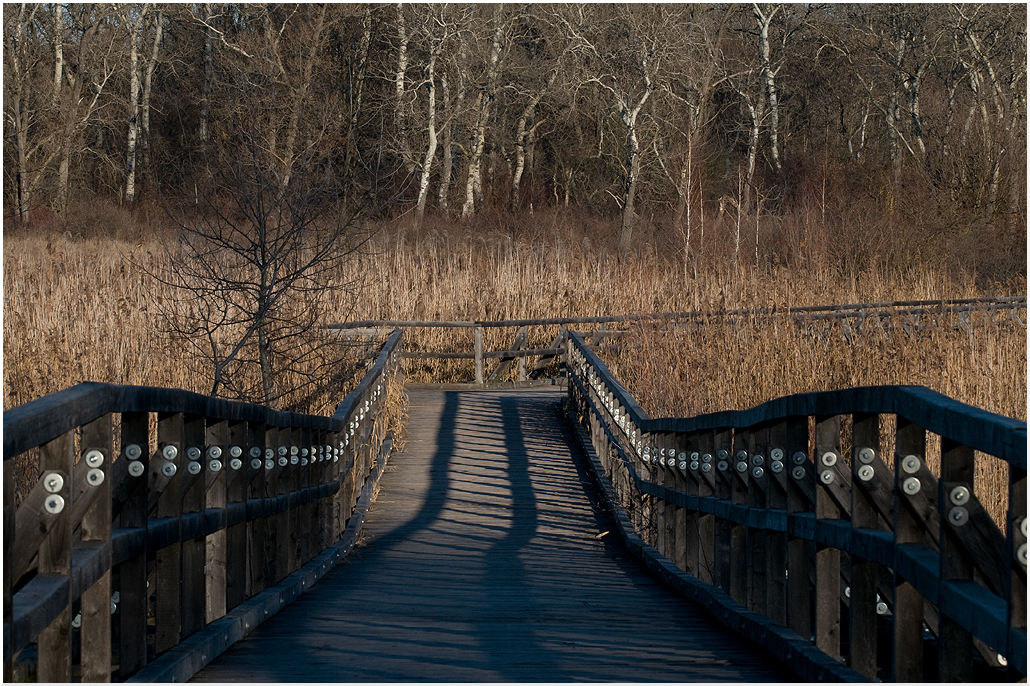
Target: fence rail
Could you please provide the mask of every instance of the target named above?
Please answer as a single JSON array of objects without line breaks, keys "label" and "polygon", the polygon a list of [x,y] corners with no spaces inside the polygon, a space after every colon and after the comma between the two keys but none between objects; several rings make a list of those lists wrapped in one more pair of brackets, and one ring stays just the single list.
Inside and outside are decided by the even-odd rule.
[{"label": "fence rail", "polygon": [[[181,390],[86,383],[4,412],[4,648],[5,682],[14,679],[15,656],[33,643],[37,652],[35,675],[42,682],[123,680],[239,606],[271,589],[341,538],[376,459],[382,460],[393,445],[381,414],[390,377],[400,372],[401,330],[392,333],[372,367],[330,418],[275,411],[259,405],[224,401]],[[40,477],[18,508],[14,508],[14,457],[38,447]]]},{"label": "fence rail", "polygon": [[[568,360],[570,406],[616,504],[625,514],[654,561],[669,576],[685,571],[708,586],[691,588],[737,618],[760,641],[793,653],[797,673],[826,676],[810,666],[822,664],[836,678],[862,677],[907,681],[923,680],[924,626],[936,637],[936,679],[969,681],[973,673],[974,651],[990,666],[1007,665],[1011,677],[1026,677],[1026,424],[968,406],[922,387],[885,386],[789,396],[743,411],[722,412],[689,419],[650,419],[578,334],[570,334]],[[976,496],[973,481],[975,453],[1007,463],[1009,489],[1004,531],[998,528]],[[940,469],[932,473],[926,455],[927,431],[941,436]],[[887,417],[895,421],[892,435],[884,432]]]}]

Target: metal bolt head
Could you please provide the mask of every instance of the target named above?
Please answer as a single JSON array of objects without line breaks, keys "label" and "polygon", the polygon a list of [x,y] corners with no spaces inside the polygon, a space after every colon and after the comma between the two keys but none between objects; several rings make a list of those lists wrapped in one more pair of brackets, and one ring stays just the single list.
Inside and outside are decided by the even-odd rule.
[{"label": "metal bolt head", "polygon": [[831,470],[824,470],[820,475],[820,479],[822,483],[828,485],[833,483],[835,479],[835,473]]},{"label": "metal bolt head", "polygon": [[86,479],[89,484],[96,487],[102,484],[105,478],[105,474],[102,469],[95,468],[88,470]]},{"label": "metal bolt head", "polygon": [[908,455],[903,458],[901,465],[904,472],[908,474],[915,474],[919,471],[921,464],[919,457],[915,455]]},{"label": "metal bolt head", "polygon": [[876,604],[876,611],[878,615],[886,615],[888,612],[887,604],[881,601]]},{"label": "metal bolt head", "polygon": [[871,464],[875,459],[876,455],[873,449],[868,447],[864,447],[859,450],[858,455],[859,461],[864,464]]},{"label": "metal bolt head", "polygon": [[209,470],[213,472],[217,472],[221,470],[223,466],[221,460],[214,459],[209,461]]},{"label": "metal bolt head", "polygon": [[872,466],[868,464],[864,464],[857,470],[857,474],[860,480],[864,482],[867,482],[872,480],[875,474],[875,470]]},{"label": "metal bolt head", "polygon": [[729,454],[727,450],[723,449],[719,449],[717,452],[717,457],[721,460],[728,460]]},{"label": "metal bolt head", "polygon": [[822,454],[821,459],[822,464],[828,467],[831,467],[835,465],[837,461],[837,457],[836,453],[831,451],[827,451]]},{"label": "metal bolt head", "polygon": [[271,448],[267,448],[265,451],[265,455],[266,459],[270,459],[274,457],[275,453],[275,451]]},{"label": "metal bolt head", "polygon": [[999,665],[1003,666],[1003,667],[1008,665],[1008,661],[1006,657],[999,653],[996,655]]},{"label": "metal bolt head", "polygon": [[88,466],[95,468],[100,467],[104,461],[104,456],[102,452],[98,450],[91,450],[86,453],[84,458]]},{"label": "metal bolt head", "polygon": [[728,462],[725,460],[720,460],[717,465],[718,470],[721,471],[726,471],[728,468]]},{"label": "metal bolt head", "polygon": [[64,487],[64,479],[61,474],[54,472],[50,472],[43,476],[44,489],[50,493],[58,493]]},{"label": "metal bolt head", "polygon": [[650,453],[645,450],[642,454],[642,458],[645,463],[651,462],[650,461]]},{"label": "metal bolt head", "polygon": [[235,471],[239,470],[242,466],[242,461],[238,458],[232,458],[229,463],[230,468]]},{"label": "metal bolt head", "polygon": [[[689,464],[689,469],[696,472],[699,468],[700,467],[700,463],[696,460],[692,460]],[[686,463],[682,463],[680,464],[684,464]]]},{"label": "metal bolt head", "polygon": [[290,464],[295,465],[297,465],[299,461],[299,458],[295,454],[290,457]]},{"label": "metal bolt head", "polygon": [[231,446],[229,451],[231,457],[237,458],[241,456],[243,451],[241,447],[235,445]]},{"label": "metal bolt head", "polygon": [[712,466],[710,462],[706,462],[701,464],[701,470],[703,473],[707,473],[711,472]]},{"label": "metal bolt head", "polygon": [[917,494],[921,489],[921,483],[917,477],[908,477],[903,481],[902,487],[905,493],[911,496]]},{"label": "metal bolt head", "polygon": [[279,446],[278,449],[278,453],[280,456],[284,456],[288,454],[289,450],[286,446]]},{"label": "metal bolt head", "polygon": [[201,456],[201,451],[199,447],[194,446],[187,448],[187,456],[189,460],[194,461],[199,460]]},{"label": "metal bolt head", "polygon": [[955,486],[949,493],[949,498],[952,504],[960,506],[964,505],[969,502],[970,496],[970,492],[968,488],[964,486]]},{"label": "metal bolt head", "polygon": [[772,461],[782,461],[785,455],[783,449],[778,447],[774,448],[770,451],[770,457]]},{"label": "metal bolt head", "polygon": [[74,628],[80,628],[82,620],[80,612],[71,620],[71,626]]},{"label": "metal bolt head", "polygon": [[162,455],[164,459],[169,460],[175,460],[178,454],[178,450],[176,446],[171,444],[167,444],[162,449]]},{"label": "metal bolt head", "polygon": [[222,451],[219,446],[210,446],[208,449],[208,456],[213,459],[217,459],[221,457]]},{"label": "metal bolt head", "polygon": [[171,462],[166,462],[161,469],[161,473],[166,477],[172,477],[176,473],[177,469],[175,464]]},{"label": "metal bolt head", "polygon": [[278,465],[281,467],[285,467],[288,463],[288,458],[284,456],[282,456],[278,458]]},{"label": "metal bolt head", "polygon": [[299,454],[299,450],[297,446],[291,446],[290,449],[290,455],[295,456]]},{"label": "metal bolt head", "polygon": [[752,476],[757,479],[763,478],[764,474],[764,469],[759,466],[755,466],[752,471]]},{"label": "metal bolt head", "polygon": [[1027,566],[1027,543],[1022,543],[1017,550],[1016,557],[1019,562],[1025,567]]},{"label": "metal bolt head", "polygon": [[128,471],[131,476],[136,477],[142,476],[145,470],[143,464],[139,461],[134,460],[129,463],[128,467]]},{"label": "metal bolt head", "polygon": [[261,468],[262,462],[260,458],[255,458],[251,460],[250,465],[251,469],[256,470]]},{"label": "metal bolt head", "polygon": [[301,457],[305,457],[309,454],[308,448],[305,447],[300,450]]},{"label": "metal bolt head", "polygon": [[850,598],[851,594],[850,587],[846,587],[844,592],[845,596],[846,597]]},{"label": "metal bolt head", "polygon": [[262,456],[262,452],[261,448],[257,446],[252,446],[249,451],[250,458],[259,458]]},{"label": "metal bolt head", "polygon": [[948,519],[951,524],[955,526],[963,526],[968,522],[969,518],[968,511],[963,507],[959,506],[951,509],[948,514]]},{"label": "metal bolt head", "polygon": [[745,450],[742,449],[737,451],[736,456],[738,461],[743,461],[747,460],[748,454]]},{"label": "metal bolt head", "polygon": [[735,468],[737,472],[742,474],[747,471],[748,466],[746,461],[740,461],[735,464]]},{"label": "metal bolt head", "polygon": [[202,471],[202,467],[199,461],[191,461],[187,467],[188,473],[192,475],[197,475]]},{"label": "metal bolt head", "polygon": [[1024,538],[1028,537],[1027,536],[1027,518],[1023,517],[1020,522],[1020,526],[1019,527],[1020,531]]},{"label": "metal bolt head", "polygon": [[713,456],[709,453],[705,453],[704,455],[703,453],[701,460],[705,463],[711,463],[713,459]]},{"label": "metal bolt head", "polygon": [[44,500],[44,507],[48,513],[56,515],[63,511],[65,503],[64,499],[62,496],[55,494],[51,494]]},{"label": "metal bolt head", "polygon": [[802,451],[798,451],[792,454],[792,462],[796,465],[803,465],[807,460],[807,454]]},{"label": "metal bolt head", "polygon": [[274,468],[275,464],[276,463],[272,460],[266,460],[265,463],[265,468],[266,470],[270,470]]},{"label": "metal bolt head", "polygon": [[302,457],[300,461],[301,466],[307,466],[309,461],[306,457]]},{"label": "metal bolt head", "polygon": [[796,466],[792,471],[792,477],[796,480],[802,480],[805,476],[805,471],[804,467],[800,466]]},{"label": "metal bolt head", "polygon": [[142,453],[140,446],[136,444],[130,444],[125,447],[124,452],[126,456],[133,460],[139,459],[141,457]]},{"label": "metal bolt head", "polygon": [[770,463],[770,470],[774,473],[778,474],[782,472],[784,468],[783,461],[774,461]]},{"label": "metal bolt head", "polygon": [[765,464],[765,460],[764,456],[760,454],[757,454],[752,457],[751,461],[753,466],[761,467]]}]

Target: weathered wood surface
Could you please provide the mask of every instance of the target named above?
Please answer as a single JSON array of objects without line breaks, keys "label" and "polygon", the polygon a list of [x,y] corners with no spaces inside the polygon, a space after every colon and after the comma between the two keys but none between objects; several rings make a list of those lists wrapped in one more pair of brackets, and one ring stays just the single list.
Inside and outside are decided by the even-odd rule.
[{"label": "weathered wood surface", "polygon": [[611,681],[761,681],[794,679],[759,649],[724,629],[707,612],[676,595],[631,557],[619,540],[581,455],[570,450],[570,434],[556,406],[564,390],[548,389],[470,392],[412,391],[407,449],[393,457],[366,525],[366,537],[346,562],[332,571],[314,588],[196,675],[194,681],[562,681],[584,679]]}]

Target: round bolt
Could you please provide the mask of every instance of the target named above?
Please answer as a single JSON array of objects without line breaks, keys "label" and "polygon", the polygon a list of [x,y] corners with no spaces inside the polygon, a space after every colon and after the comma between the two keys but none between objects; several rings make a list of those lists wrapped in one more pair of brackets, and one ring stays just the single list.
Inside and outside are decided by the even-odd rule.
[{"label": "round bolt", "polygon": [[178,454],[178,450],[176,446],[171,444],[167,444],[162,449],[162,455],[164,459],[169,460],[175,460]]},{"label": "round bolt", "polygon": [[304,447],[306,448],[301,448],[301,452],[300,450],[301,457],[305,457],[309,454],[308,448]]},{"label": "round bolt", "polygon": [[300,461],[301,466],[307,466],[309,461],[306,457],[302,457]]},{"label": "round bolt", "polygon": [[860,480],[866,482],[871,481],[875,475],[875,471],[873,467],[868,464],[864,464],[858,469],[857,474]]},{"label": "round bolt", "polygon": [[71,626],[74,628],[80,628],[82,620],[80,612],[71,620]]},{"label": "round bolt", "polygon": [[858,452],[859,461],[864,464],[871,464],[875,459],[876,455],[873,449],[868,447],[864,447]]},{"label": "round bolt", "polygon": [[710,472],[712,468],[711,463],[705,462],[707,463],[702,463],[701,467],[701,471],[705,473],[709,473]]},{"label": "round bolt", "polygon": [[782,461],[774,461],[770,463],[770,470],[774,473],[778,474],[782,472],[784,468]]},{"label": "round bolt", "polygon": [[1025,517],[1020,520],[1020,531],[1024,538],[1028,537],[1027,536],[1027,518]]},{"label": "round bolt", "polygon": [[737,460],[742,461],[747,460],[748,455],[745,450],[742,449],[737,451],[736,456]]},{"label": "round bolt", "polygon": [[173,477],[177,470],[175,463],[168,462],[163,465],[161,469],[161,473],[166,477]]},{"label": "round bolt", "polygon": [[650,455],[647,451],[643,452],[642,457],[643,461],[646,463],[650,462]]},{"label": "round bolt", "polygon": [[1017,550],[1016,557],[1017,559],[1024,567],[1027,566],[1027,544],[1021,544]]},{"label": "round bolt", "polygon": [[189,460],[193,461],[200,460],[202,453],[200,447],[192,446],[187,449],[187,456]]},{"label": "round bolt", "polygon": [[846,597],[850,598],[851,594],[850,587],[846,587],[844,592],[845,596]]},{"label": "round bolt", "polygon": [[722,460],[718,462],[717,467],[720,471],[726,471],[728,468],[728,462],[724,460]]},{"label": "round bolt", "polygon": [[273,460],[266,460],[265,463],[265,468],[266,470],[270,470],[274,468],[275,464]]},{"label": "round bolt", "polygon": [[260,469],[262,465],[262,461],[258,458],[251,459],[250,465],[251,469],[255,470]]},{"label": "round bolt", "polygon": [[278,460],[278,465],[281,467],[285,467],[288,463],[288,458],[284,456],[280,456]]},{"label": "round bolt", "polygon": [[58,493],[63,488],[64,482],[63,476],[61,474],[54,472],[50,472],[44,476],[44,489],[50,493]]},{"label": "round bolt", "polygon": [[[691,452],[689,456],[689,459],[693,461],[699,461],[700,459],[700,454],[697,452]],[[680,459],[683,459],[683,454],[681,454]]]},{"label": "round bolt", "polygon": [[249,451],[250,458],[259,458],[262,456],[262,452],[261,448],[257,446],[252,446]]},{"label": "round bolt", "polygon": [[51,514],[59,514],[64,508],[65,502],[62,496],[56,494],[52,494],[45,499],[44,506],[47,512]]},{"label": "round bolt", "polygon": [[759,466],[755,466],[752,471],[752,476],[757,479],[763,478],[764,474],[764,469]]},{"label": "round bolt", "polygon": [[[680,462],[679,462],[677,466],[678,466],[679,470],[684,471],[688,468],[688,464],[686,461],[682,461]],[[689,463],[692,465],[696,465],[697,464],[693,462]]]},{"label": "round bolt", "polygon": [[905,473],[910,474],[915,474],[919,471],[921,464],[919,457],[915,455],[908,455],[902,459],[902,468]]},{"label": "round bolt", "polygon": [[1006,657],[999,653],[998,655],[997,653],[997,660],[999,664],[999,665],[1004,666],[1003,667],[1008,665],[1008,661]]},{"label": "round bolt", "polygon": [[94,468],[87,471],[87,482],[93,486],[99,486],[104,482],[105,474],[101,469]]},{"label": "round bolt", "polygon": [[675,465],[676,464],[676,460],[674,456],[671,456],[666,458],[666,464],[671,467]]},{"label": "round bolt", "polygon": [[881,601],[876,604],[876,611],[878,615],[886,615],[888,612],[887,604]]},{"label": "round bolt", "polygon": [[782,448],[773,448],[770,452],[770,456],[771,460],[776,461],[782,461],[784,457],[784,452]]},{"label": "round bolt", "polygon": [[136,477],[142,476],[145,470],[143,464],[139,461],[131,461],[128,466],[128,471],[131,476]]},{"label": "round bolt", "polygon": [[748,466],[746,461],[736,462],[735,467],[736,471],[742,474],[746,472]]},{"label": "round bolt", "polygon": [[728,460],[729,452],[724,449],[719,449],[717,452],[717,457],[721,460]]},{"label": "round bolt", "polygon": [[[684,451],[680,451],[677,456],[680,461],[684,461],[688,459],[688,454]],[[695,457],[690,457],[690,459],[698,459]]]},{"label": "round bolt", "polygon": [[208,448],[208,456],[213,459],[217,459],[221,457],[222,451],[219,446],[212,446]]},{"label": "round bolt", "polygon": [[294,465],[298,465],[299,459],[295,454],[290,457],[290,464]]},{"label": "round bolt", "polygon": [[217,472],[221,470],[223,465],[221,461],[217,459],[214,459],[209,461],[209,470],[213,472]]},{"label": "round bolt", "polygon": [[242,466],[242,461],[238,458],[232,458],[229,463],[230,468],[235,471],[240,469]]},{"label": "round bolt", "polygon": [[286,446],[279,446],[278,449],[278,453],[280,456],[284,456],[288,454],[289,450]]},{"label": "round bolt", "polygon": [[199,461],[191,461],[188,465],[187,469],[189,474],[193,475],[197,475],[202,471],[202,467]]},{"label": "round bolt", "polygon": [[960,506],[958,507],[953,507],[948,514],[948,520],[955,526],[964,526],[968,521],[969,517],[967,509]]},{"label": "round bolt", "polygon": [[908,477],[903,482],[902,486],[905,493],[911,496],[917,494],[921,488],[921,483],[917,477]]},{"label": "round bolt", "polygon": [[702,462],[707,463],[711,463],[713,459],[712,455],[709,453],[705,453],[702,457]]},{"label": "round bolt", "polygon": [[274,457],[275,453],[275,451],[271,448],[267,448],[265,451],[265,455],[266,459],[270,459]]},{"label": "round bolt", "polygon": [[140,446],[136,444],[130,444],[126,446],[124,451],[126,456],[133,460],[139,459],[141,457],[142,453]]},{"label": "round bolt", "polygon": [[807,454],[802,451],[796,451],[792,456],[792,462],[796,465],[803,465],[807,460]]},{"label": "round bolt", "polygon": [[965,505],[970,500],[970,492],[968,488],[964,486],[956,486],[949,492],[949,498],[952,504],[959,506]]},{"label": "round bolt", "polygon": [[699,461],[694,460],[689,463],[689,467],[691,471],[696,471],[699,469],[700,465]]},{"label": "round bolt", "polygon": [[805,471],[804,467],[796,466],[792,471],[792,475],[795,480],[802,480],[805,476]]},{"label": "round bolt", "polygon": [[824,470],[820,475],[821,482],[828,485],[834,482],[835,478],[834,472],[830,470]]},{"label": "round bolt", "polygon": [[751,461],[753,466],[761,467],[765,464],[765,460],[764,456],[760,454],[757,454],[753,456]]},{"label": "round bolt", "polygon": [[291,446],[290,449],[290,455],[295,456],[299,454],[299,448],[296,446]]},{"label": "round bolt", "polygon": [[234,445],[230,447],[230,456],[236,458],[240,457],[242,454],[242,447]]},{"label": "round bolt", "polygon": [[117,610],[117,604],[113,600],[110,605],[110,611],[113,616]]},{"label": "round bolt", "polygon": [[111,599],[112,603],[116,603],[114,604],[120,603],[120,594],[117,590],[112,593]]},{"label": "round bolt", "polygon": [[104,461],[104,454],[98,450],[91,450],[86,453],[85,458],[84,458],[88,466],[95,468],[100,467]]},{"label": "round bolt", "polygon": [[831,451],[827,451],[822,454],[821,458],[822,464],[828,467],[831,467],[835,465],[837,461],[837,457],[836,453]]}]

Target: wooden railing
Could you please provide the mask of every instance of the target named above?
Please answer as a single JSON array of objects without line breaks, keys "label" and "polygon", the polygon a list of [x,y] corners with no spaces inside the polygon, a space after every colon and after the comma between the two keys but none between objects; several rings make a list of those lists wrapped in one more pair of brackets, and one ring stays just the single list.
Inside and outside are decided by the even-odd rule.
[{"label": "wooden railing", "polygon": [[[568,357],[570,408],[597,473],[632,546],[666,579],[710,607],[717,616],[784,658],[801,678],[967,681],[982,673],[1026,680],[1026,619],[1026,423],[973,408],[922,387],[889,386],[797,395],[771,401],[750,410],[723,412],[686,419],[650,419],[578,334],[571,334]],[[974,488],[974,470],[980,460],[997,461],[1007,475],[1008,495],[1001,529],[984,508]],[[928,432],[939,437],[939,450],[928,456]]]},{"label": "wooden railing", "polygon": [[[174,652],[181,643],[217,625],[215,643],[223,644],[249,630],[310,581],[309,566],[319,577],[333,561],[332,547],[355,526],[354,509],[376,463],[385,460],[392,443],[381,414],[390,378],[399,372],[402,331],[392,333],[372,367],[330,418],[275,411],[259,405],[225,401],[175,389],[85,383],[4,412],[4,679],[34,677],[46,682],[126,680],[156,658]],[[14,499],[14,457],[38,448],[38,481],[16,509]],[[15,673],[15,656],[35,645],[36,659],[17,662],[29,673]],[[208,661],[212,651],[202,647],[193,661]],[[173,680],[175,672],[161,672],[151,678]]]},{"label": "wooden railing", "polygon": [[[934,316],[958,314],[954,326],[965,326],[965,318],[973,311],[1006,311],[1023,326],[1027,323],[1019,317],[1019,310],[1026,310],[1027,296],[927,301],[898,301],[788,308],[726,309],[720,310],[577,317],[563,317],[528,319],[462,321],[430,320],[366,320],[329,324],[325,328],[342,337],[361,338],[381,335],[387,328],[436,328],[473,329],[473,351],[405,351],[402,356],[406,359],[466,359],[474,361],[474,380],[477,385],[504,379],[512,364],[518,364],[517,380],[522,382],[540,379],[551,361],[564,355],[570,325],[599,325],[595,331],[581,333],[593,347],[608,339],[625,337],[627,330],[609,330],[608,325],[661,320],[681,325],[702,324],[707,321],[748,322],[778,319],[813,322],[839,320],[873,321],[881,328],[923,328]],[[485,351],[483,347],[484,331],[488,328],[508,328],[517,330],[509,349]],[[547,348],[527,348],[527,329],[539,326],[559,329]],[[484,364],[491,359],[499,359],[497,366],[487,375]],[[527,360],[530,356],[539,358],[527,374]]]}]

